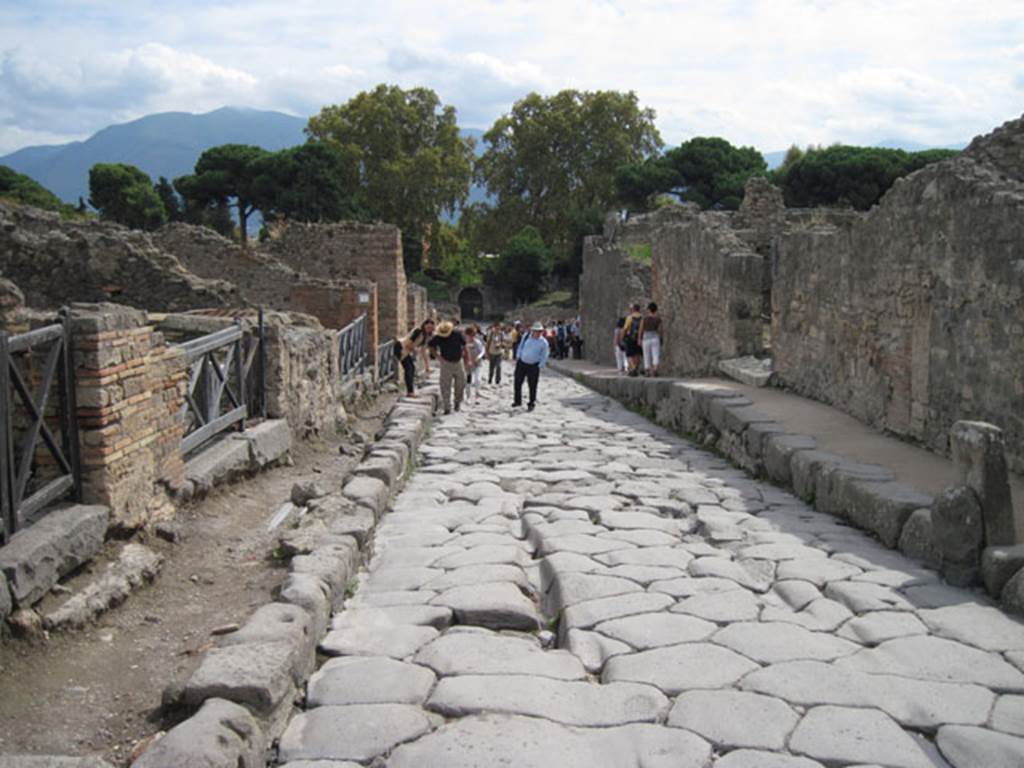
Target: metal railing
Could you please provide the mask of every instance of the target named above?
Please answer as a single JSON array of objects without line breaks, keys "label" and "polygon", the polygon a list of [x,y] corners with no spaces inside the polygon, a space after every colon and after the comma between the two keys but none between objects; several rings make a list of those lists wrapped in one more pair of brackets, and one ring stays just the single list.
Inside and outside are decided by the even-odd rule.
[{"label": "metal railing", "polygon": [[389,380],[397,374],[397,360],[394,349],[395,344],[395,340],[389,339],[378,346],[377,351],[377,383],[381,384]]},{"label": "metal railing", "polygon": [[188,453],[220,433],[236,425],[243,431],[246,417],[266,416],[265,387],[266,374],[263,315],[260,310],[256,332],[246,333],[237,319],[234,326],[179,344],[190,364],[187,394],[181,409],[181,417],[187,424],[181,445],[182,453]]},{"label": "metal railing", "polygon": [[[0,512],[3,542],[7,540],[17,531],[41,517],[48,505],[68,495],[77,501],[81,500],[81,471],[78,440],[73,366],[71,362],[71,336],[68,313],[62,309],[61,322],[13,336],[0,331]],[[51,407],[50,397],[55,388],[58,395],[55,407]]]},{"label": "metal railing", "polygon": [[337,335],[337,341],[339,352],[339,372],[342,378],[346,378],[364,370],[368,356],[367,341],[367,334],[368,318],[364,313],[339,331]]}]

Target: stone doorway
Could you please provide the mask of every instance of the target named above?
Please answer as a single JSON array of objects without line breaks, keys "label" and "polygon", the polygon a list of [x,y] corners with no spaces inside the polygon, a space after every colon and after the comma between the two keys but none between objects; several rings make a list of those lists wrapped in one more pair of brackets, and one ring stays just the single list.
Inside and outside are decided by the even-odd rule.
[{"label": "stone doorway", "polygon": [[485,303],[483,293],[479,288],[472,287],[461,290],[458,296],[458,302],[462,319],[483,319],[485,316]]}]

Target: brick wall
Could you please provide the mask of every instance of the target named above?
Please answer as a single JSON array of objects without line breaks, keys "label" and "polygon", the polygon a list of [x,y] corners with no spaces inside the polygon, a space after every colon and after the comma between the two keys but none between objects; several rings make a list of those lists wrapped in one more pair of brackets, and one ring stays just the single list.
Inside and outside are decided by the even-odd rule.
[{"label": "brick wall", "polygon": [[429,314],[428,298],[427,289],[419,284],[407,283],[407,323],[410,329],[419,325],[426,320]]},{"label": "brick wall", "polygon": [[290,223],[280,231],[279,236],[264,245],[265,251],[284,264],[309,276],[330,280],[367,279],[377,284],[377,297],[379,312],[379,335],[381,339],[400,336],[409,330],[407,283],[402,259],[401,236],[397,226],[378,224],[374,225],[343,222],[335,224],[312,224]]},{"label": "brick wall", "polygon": [[184,481],[184,469],[180,449],[183,427],[178,415],[187,387],[187,366],[184,355],[166,344],[162,335],[147,324],[143,312],[110,304],[72,306],[72,326],[77,392],[77,412],[82,453],[84,501],[105,504],[112,509],[112,526],[133,529],[175,514],[166,490],[177,488]]}]

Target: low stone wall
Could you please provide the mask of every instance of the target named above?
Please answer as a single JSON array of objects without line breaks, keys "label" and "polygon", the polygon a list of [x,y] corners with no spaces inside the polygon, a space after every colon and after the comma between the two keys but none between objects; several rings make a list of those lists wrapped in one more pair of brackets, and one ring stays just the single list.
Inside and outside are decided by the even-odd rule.
[{"label": "low stone wall", "polygon": [[234,286],[222,280],[203,280],[185,269],[175,257],[156,246],[148,234],[105,222],[64,220],[56,213],[0,202],[0,251],[3,255],[2,273],[20,287],[29,306],[41,308],[54,308],[73,302],[102,302],[112,300],[153,311],[176,311],[205,307],[231,306],[239,302]]},{"label": "low stone wall", "polygon": [[948,453],[950,427],[961,418],[991,422],[1004,430],[1009,461],[1014,471],[1024,471],[1024,314],[1024,182],[1007,169],[1013,146],[1018,165],[1024,118],[975,141],[963,155],[923,169],[897,182],[872,211],[848,218],[846,226],[832,222],[791,227],[780,237],[773,286],[772,348],[777,381],[801,394],[834,405],[870,425],[916,440],[941,453]]},{"label": "low stone wall", "polygon": [[154,743],[132,763],[133,768],[159,768],[181,765],[239,766],[249,768],[265,765],[265,751],[281,733],[291,715],[294,701],[315,668],[317,647],[328,630],[331,613],[344,605],[348,586],[367,554],[371,535],[394,493],[398,492],[436,409],[437,395],[435,388],[417,402],[403,401],[391,409],[382,435],[348,481],[324,495],[302,500],[307,510],[300,523],[281,534],[281,549],[290,556],[289,572],[276,601],[259,608],[240,629],[219,639],[218,646],[207,651],[198,667],[181,688],[178,703],[194,714]]},{"label": "low stone wall", "polygon": [[702,375],[714,372],[720,360],[764,353],[764,319],[762,314],[767,288],[766,260],[736,234],[728,214],[700,213],[688,207],[688,213],[660,227],[653,235],[652,295],[659,305],[664,325],[664,339],[661,369],[672,375]]}]

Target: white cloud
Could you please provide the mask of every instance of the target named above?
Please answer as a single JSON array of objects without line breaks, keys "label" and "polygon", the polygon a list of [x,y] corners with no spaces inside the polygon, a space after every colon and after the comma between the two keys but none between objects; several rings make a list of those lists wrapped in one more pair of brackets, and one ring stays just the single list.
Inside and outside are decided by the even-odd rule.
[{"label": "white cloud", "polygon": [[41,0],[6,11],[0,38],[0,145],[9,148],[45,137],[80,137],[111,123],[162,110],[204,111],[229,103],[308,114],[381,82],[429,86],[458,108],[462,124],[484,128],[528,91],[553,92],[563,88],[636,90],[643,104],[655,108],[665,139],[673,144],[694,135],[718,135],[768,151],[795,143],[868,142],[897,137],[938,144],[964,140],[1020,113],[1024,74],[1024,7],[1018,0],[728,0],[712,4],[686,0],[480,0],[471,4],[460,0],[379,0],[371,5],[291,0],[285,9],[275,0],[180,0],[171,12],[165,4]]}]

